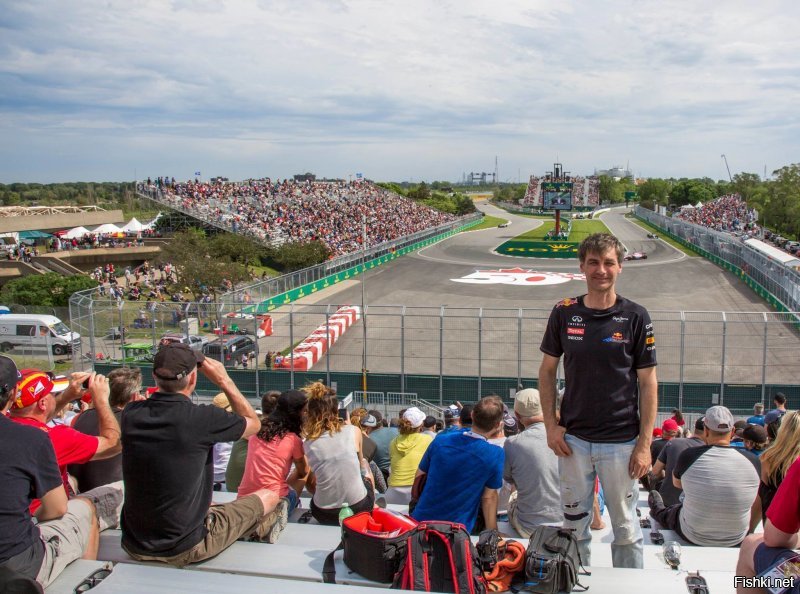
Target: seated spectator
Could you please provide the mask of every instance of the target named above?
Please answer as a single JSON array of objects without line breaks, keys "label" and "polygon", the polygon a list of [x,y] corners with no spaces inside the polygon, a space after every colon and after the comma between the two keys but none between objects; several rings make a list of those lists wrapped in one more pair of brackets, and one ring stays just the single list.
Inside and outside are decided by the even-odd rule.
[{"label": "seated spectator", "polygon": [[650,485],[658,485],[657,489],[661,495],[664,505],[668,507],[679,502],[683,490],[675,486],[672,477],[680,455],[687,449],[704,445],[706,444],[702,437],[704,429],[704,423],[702,417],[695,422],[695,433],[692,437],[671,439],[662,450],[651,471]]},{"label": "seated spectator", "polygon": [[316,382],[304,388],[308,398],[307,414],[303,431],[306,438],[304,450],[313,474],[308,477],[307,488],[312,494],[311,507],[312,516],[322,525],[338,525],[338,517],[342,508],[348,506],[356,513],[373,509],[375,500],[373,484],[361,451],[361,432],[355,427],[344,422],[338,415],[338,400],[334,391],[320,382]]},{"label": "seated spectator", "polygon": [[[233,442],[216,442],[213,447],[213,491],[227,491],[225,480],[225,476],[231,453]],[[227,397],[224,393],[220,392],[212,400],[212,405],[228,412],[233,412]]]},{"label": "seated spectator", "polygon": [[749,425],[742,431],[743,447],[756,456],[760,456],[766,450],[768,439],[766,429],[759,425]]},{"label": "seated spectator", "polygon": [[487,442],[488,437],[498,431],[503,421],[503,404],[499,398],[490,396],[481,399],[472,412],[472,430],[446,432],[438,436],[427,449],[417,472],[418,476],[425,475],[425,484],[412,516],[417,520],[443,520],[464,524],[468,531],[472,531],[476,523],[479,507],[482,511],[486,529],[497,529],[497,490],[502,487],[504,459],[504,450]]},{"label": "seated spectator", "polygon": [[[49,375],[36,370],[27,370],[20,381],[10,416],[14,422],[36,428],[46,432],[53,445],[65,491],[68,497],[74,494],[68,479],[67,465],[72,464],[83,464],[90,461],[107,459],[118,455],[121,449],[119,425],[109,405],[109,385],[105,376],[80,372],[72,374],[68,388],[56,397],[53,392],[54,384]],[[69,402],[80,397],[82,382],[88,378],[89,389],[98,419],[99,436],[88,435],[66,425],[48,427],[47,423]],[[39,503],[37,498],[32,505],[31,513],[35,513]],[[112,525],[116,520],[109,520]]]},{"label": "seated spectator", "polygon": [[[249,439],[240,439],[234,443],[226,470],[225,474],[226,488],[228,492],[237,492],[243,476],[246,461]],[[261,400],[261,418],[268,416],[275,408],[280,391],[271,390],[262,395]]]},{"label": "seated spectator", "polygon": [[765,425],[764,418],[764,405],[761,403],[756,403],[753,407],[753,415],[747,419],[747,424],[755,424],[763,426]]},{"label": "seated spectator", "polygon": [[[232,502],[211,506],[213,483],[212,448],[214,443],[230,441],[256,434],[262,425],[255,412],[228,375],[222,363],[207,358],[183,344],[170,344],[162,347],[154,357],[153,376],[158,390],[147,400],[129,403],[122,416],[123,444],[123,477],[125,485],[125,498],[122,515],[122,548],[137,561],[158,561],[179,567],[216,556],[241,537],[261,538],[272,528],[278,516],[275,510],[280,497],[265,488]],[[226,394],[231,405],[232,414],[211,405],[195,405],[191,400],[200,373]]]},{"label": "seated spectator", "polygon": [[[769,508],[763,534],[752,534],[746,538],[741,547],[736,570],[736,584],[738,594],[753,592],[767,592],[762,588],[745,588],[740,578],[750,578],[762,573],[783,560],[798,556],[797,549],[800,543],[800,457],[792,463]],[[800,581],[795,577],[794,586],[784,592],[790,594],[800,594]]]},{"label": "seated spectator", "polygon": [[[95,488],[122,480],[122,453],[107,458],[95,460],[79,464],[70,464],[68,468],[70,475],[76,479],[79,491],[84,492]],[[110,391],[109,404],[119,425],[123,409],[131,401],[143,399],[142,392],[141,370],[137,367],[123,367],[111,371],[107,377]],[[87,435],[96,436],[101,436],[98,409],[93,405],[78,415],[72,425],[75,430]]]},{"label": "seated spectator", "polygon": [[[17,382],[22,379],[14,362],[8,357],[0,356],[0,447],[4,453],[0,460],[0,481],[3,487],[0,503],[0,568],[34,580],[42,587],[50,585],[70,563],[79,558],[96,559],[99,540],[98,526],[92,502],[79,496],[68,500],[51,440],[40,428],[13,421],[6,417],[9,406],[18,396]],[[40,503],[34,515],[38,523],[33,522],[30,510],[34,499]]]},{"label": "seated spectator", "polygon": [[761,468],[761,481],[759,487],[759,497],[762,513],[762,520],[766,526],[767,512],[775,495],[791,465],[800,457],[800,413],[795,410],[786,414],[782,421],[780,430],[775,440],[760,458]]},{"label": "seated spectator", "polygon": [[665,420],[661,426],[661,437],[652,441],[650,448],[652,464],[654,465],[659,455],[669,441],[680,435],[680,429],[677,423],[674,419],[670,418]]},{"label": "seated spectator", "polygon": [[369,414],[376,418],[377,427],[370,432],[370,438],[376,445],[376,451],[373,460],[381,471],[384,477],[384,480],[388,480],[391,466],[390,450],[390,444],[399,433],[397,428],[387,426],[379,410],[369,410]]},{"label": "seated spectator", "polygon": [[538,390],[530,388],[517,392],[514,402],[514,413],[518,422],[523,429],[520,434],[508,438],[504,445],[505,458],[503,475],[506,482],[511,483],[515,489],[508,501],[508,518],[511,525],[521,537],[528,538],[533,530],[539,525],[561,525],[563,518],[561,505],[558,469],[558,459],[548,446]]},{"label": "seated spectator", "polygon": [[410,407],[402,413],[399,429],[399,435],[390,443],[390,451],[391,469],[388,482],[388,488],[385,496],[387,503],[408,504],[411,499],[411,489],[422,457],[432,441],[431,437],[422,433],[423,425],[426,416],[418,407]]},{"label": "seated spectator", "polygon": [[757,498],[760,467],[758,459],[746,450],[729,447],[734,427],[734,418],[728,409],[722,406],[713,406],[707,410],[704,419],[704,439],[707,445],[686,450],[679,457],[673,476],[674,485],[684,490],[684,501],[666,508],[659,491],[652,490],[648,500],[651,515],[665,528],[676,531],[682,538],[696,545],[730,547],[739,545],[747,534],[750,523],[751,511]]},{"label": "seated spectator", "polygon": [[[276,407],[269,415],[262,418],[260,431],[249,439],[247,458],[243,477],[238,489],[238,497],[244,497],[263,488],[272,491],[281,498],[277,508],[279,515],[278,519],[262,540],[271,543],[276,543],[288,520],[288,516],[297,505],[308,474],[308,464],[303,451],[303,444],[300,436],[307,402],[306,394],[294,389],[281,394],[278,398]],[[289,471],[293,463],[296,470],[290,475]]]},{"label": "seated spectator", "polygon": [[432,439],[436,437],[437,431],[436,432],[437,419],[429,414],[423,422],[423,434],[429,435]]},{"label": "seated spectator", "polygon": [[[372,417],[364,407],[355,409],[351,414],[350,419],[351,424],[357,427],[362,433],[362,452],[363,456],[368,462],[372,461],[376,452],[377,446],[373,440],[369,438],[369,433],[377,424],[374,417]],[[370,425],[364,426],[365,421]]]}]

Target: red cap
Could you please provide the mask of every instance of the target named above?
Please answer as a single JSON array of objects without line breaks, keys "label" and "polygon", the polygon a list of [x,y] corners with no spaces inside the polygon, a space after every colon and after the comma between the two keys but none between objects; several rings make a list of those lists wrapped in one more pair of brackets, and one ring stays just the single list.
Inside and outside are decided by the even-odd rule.
[{"label": "red cap", "polygon": [[654,438],[658,438],[662,436],[662,429],[657,427],[655,427],[654,429],[653,427],[652,435]]},{"label": "red cap", "polygon": [[20,409],[25,408],[37,402],[52,392],[54,387],[52,379],[46,373],[36,370],[23,370],[22,379],[17,383],[18,391],[17,396],[14,402],[14,409]]},{"label": "red cap", "polygon": [[664,421],[662,425],[662,432],[670,431],[671,432],[675,432],[679,430],[679,427],[677,423],[674,419],[670,418]]}]

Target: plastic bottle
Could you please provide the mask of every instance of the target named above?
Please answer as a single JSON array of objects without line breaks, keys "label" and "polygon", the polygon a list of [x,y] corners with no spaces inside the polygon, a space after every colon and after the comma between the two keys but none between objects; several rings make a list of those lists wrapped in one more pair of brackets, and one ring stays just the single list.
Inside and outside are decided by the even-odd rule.
[{"label": "plastic bottle", "polygon": [[354,512],[346,501],[340,510],[338,518],[339,520],[339,524],[342,525],[343,521],[347,518],[354,515]]}]

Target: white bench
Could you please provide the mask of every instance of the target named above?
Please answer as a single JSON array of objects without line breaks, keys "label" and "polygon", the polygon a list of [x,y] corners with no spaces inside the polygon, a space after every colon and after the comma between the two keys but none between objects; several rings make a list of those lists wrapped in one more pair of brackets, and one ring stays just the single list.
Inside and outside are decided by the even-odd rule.
[{"label": "white bench", "polygon": [[[195,594],[218,594],[222,592],[234,592],[238,594],[263,594],[268,593],[319,594],[321,584],[246,575],[235,575],[228,573],[214,573],[179,570],[165,566],[149,566],[118,563],[111,574],[90,592],[94,594],[140,594],[144,593]],[[357,594],[384,593],[385,589],[366,586],[342,586],[330,586],[330,590],[344,594]]]},{"label": "white bench", "polygon": [[68,565],[60,575],[45,590],[46,594],[72,594],[77,586],[87,577],[97,570],[102,568],[107,564],[102,561],[95,561],[78,559]]}]

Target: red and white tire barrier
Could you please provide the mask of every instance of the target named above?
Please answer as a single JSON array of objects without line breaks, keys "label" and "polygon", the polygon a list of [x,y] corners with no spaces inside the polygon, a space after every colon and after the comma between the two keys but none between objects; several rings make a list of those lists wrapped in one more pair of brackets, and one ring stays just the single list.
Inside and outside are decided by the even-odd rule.
[{"label": "red and white tire barrier", "polygon": [[310,370],[336,342],[355,322],[361,318],[360,306],[343,306],[334,314],[329,317],[327,324],[323,324],[316,329],[305,339],[293,349],[291,355],[284,357],[282,361],[274,366],[277,368],[301,370]]}]

